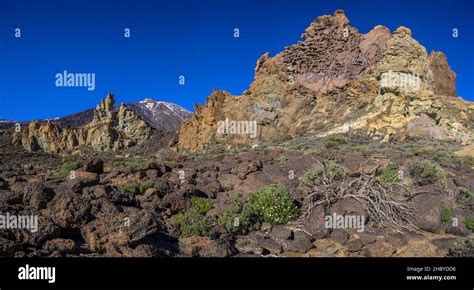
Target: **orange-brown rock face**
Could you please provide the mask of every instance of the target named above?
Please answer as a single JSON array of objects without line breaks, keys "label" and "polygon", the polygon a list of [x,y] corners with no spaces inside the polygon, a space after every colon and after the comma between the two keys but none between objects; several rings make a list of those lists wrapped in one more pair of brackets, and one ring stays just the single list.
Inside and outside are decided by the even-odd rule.
[{"label": "orange-brown rock face", "polygon": [[[343,11],[337,10],[333,16],[320,16],[302,33],[302,40],[273,57],[267,53],[257,60],[254,80],[247,91],[241,96],[233,96],[225,92],[214,91],[203,106],[197,104],[195,116],[181,126],[178,146],[183,149],[198,150],[205,148],[207,144],[216,142],[226,145],[243,143],[251,145],[277,141],[289,137],[312,132],[322,136],[337,133],[343,133],[353,130],[363,130],[375,138],[387,141],[399,134],[415,132],[414,138],[427,131],[426,137],[456,140],[465,144],[471,143],[473,139],[472,103],[455,98],[455,74],[451,71],[443,54],[433,52],[429,57],[426,49],[413,38],[411,30],[402,26],[392,33],[384,26],[377,26],[366,34],[360,34],[349,22]],[[250,137],[252,132],[242,130],[219,130],[226,121],[257,123],[255,138]],[[416,126],[427,123],[435,125],[429,130],[422,130]],[[460,120],[459,115],[465,116]]]},{"label": "orange-brown rock face", "polygon": [[456,97],[456,75],[451,69],[448,64],[446,56],[442,52],[438,52],[432,51],[429,57],[430,67],[433,73],[435,90],[436,94],[452,97]]}]

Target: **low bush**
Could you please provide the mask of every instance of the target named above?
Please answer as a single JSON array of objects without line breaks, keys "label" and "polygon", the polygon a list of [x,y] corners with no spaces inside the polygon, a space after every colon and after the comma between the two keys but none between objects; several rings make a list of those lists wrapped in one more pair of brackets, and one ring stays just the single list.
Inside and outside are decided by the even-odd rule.
[{"label": "low bush", "polygon": [[464,220],[464,224],[467,229],[473,232],[474,232],[474,219],[469,218],[465,218]]},{"label": "low bush", "polygon": [[377,176],[376,179],[378,181],[381,183],[386,184],[393,184],[401,182],[398,174],[397,171],[392,170],[388,170]]},{"label": "low bush", "polygon": [[176,218],[180,226],[181,235],[179,236],[182,238],[186,238],[192,236],[208,236],[210,231],[210,227],[204,215],[198,212],[195,208],[191,208],[185,212],[177,214]]},{"label": "low bush", "polygon": [[207,200],[205,198],[193,196],[191,200],[192,203],[197,212],[203,215],[205,215],[208,211],[212,209],[212,204]]},{"label": "low bush", "polygon": [[417,184],[422,186],[424,185],[435,184],[437,183],[441,185],[446,186],[446,179],[444,171],[438,164],[429,160],[424,160],[420,162],[416,162],[412,163],[409,167],[409,174]]},{"label": "low bush", "polygon": [[451,208],[445,207],[444,207],[441,212],[441,221],[444,222],[448,222],[450,221],[452,217],[452,213],[450,209]]},{"label": "low bush", "polygon": [[260,217],[263,222],[267,222],[273,224],[282,224],[287,222],[296,217],[298,212],[297,208],[293,202],[293,198],[287,187],[277,184],[266,186],[253,194],[250,198],[247,205],[251,211],[253,211]]},{"label": "low bush", "polygon": [[458,202],[461,203],[466,203],[474,201],[474,195],[470,190],[466,188],[460,187],[459,189],[459,193],[457,199]]},{"label": "low bush", "polygon": [[234,194],[231,198],[230,204],[218,217],[218,223],[226,228],[230,233],[243,235],[248,233],[253,230],[258,228],[260,224],[260,219],[256,212],[252,211],[250,207],[245,204],[241,199],[241,194]]},{"label": "low bush", "polygon": [[59,179],[67,177],[70,171],[78,169],[82,166],[82,163],[78,161],[69,161],[71,162],[66,162],[61,165],[56,171],[53,177]]},{"label": "low bush", "polygon": [[342,166],[331,160],[331,161],[317,165],[313,168],[307,171],[303,176],[303,184],[310,186],[320,185],[326,180],[330,180],[342,178],[346,175],[346,169]]}]

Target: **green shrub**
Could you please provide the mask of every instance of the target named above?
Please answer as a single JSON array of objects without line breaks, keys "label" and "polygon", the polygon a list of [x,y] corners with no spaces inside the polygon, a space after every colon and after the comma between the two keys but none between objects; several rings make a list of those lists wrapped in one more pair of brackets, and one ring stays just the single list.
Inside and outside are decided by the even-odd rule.
[{"label": "green shrub", "polygon": [[260,219],[256,212],[252,211],[250,207],[241,200],[241,194],[236,194],[231,197],[231,201],[229,206],[218,216],[218,224],[223,225],[230,233],[243,235],[248,233],[253,230],[258,228],[260,225]]},{"label": "green shrub", "polygon": [[253,194],[247,204],[249,212],[255,212],[260,217],[263,222],[267,222],[273,224],[282,224],[287,222],[296,217],[298,211],[293,202],[293,199],[287,187],[277,184],[266,186]]},{"label": "green shrub", "polygon": [[474,232],[474,219],[469,218],[465,218],[464,220],[464,224],[466,228],[473,232]]},{"label": "green shrub", "polygon": [[67,177],[70,171],[75,170],[81,167],[82,165],[82,163],[78,161],[72,161],[70,162],[66,162],[61,165],[56,171],[54,175],[55,178],[59,178],[58,179]]},{"label": "green shrub", "polygon": [[332,135],[326,140],[325,144],[325,148],[328,149],[336,148],[340,145],[345,144],[347,143],[344,137],[340,136]]},{"label": "green shrub", "polygon": [[199,197],[193,196],[191,200],[192,203],[194,208],[196,209],[198,213],[205,215],[208,211],[212,209],[212,204],[207,200],[201,197]]},{"label": "green shrub", "polygon": [[147,189],[152,188],[154,184],[152,182],[146,181],[141,183],[137,186],[138,188],[138,190],[140,194],[143,194]]},{"label": "green shrub", "polygon": [[438,183],[446,187],[446,179],[444,171],[438,164],[429,160],[422,160],[424,161],[412,163],[409,167],[409,172],[415,182],[419,185],[425,185]]},{"label": "green shrub", "polygon": [[137,195],[139,192],[139,190],[137,186],[133,184],[126,184],[122,187],[122,191],[127,194]]},{"label": "green shrub", "polygon": [[181,235],[179,236],[182,238],[186,238],[192,236],[208,236],[210,231],[210,227],[207,221],[205,216],[198,212],[195,208],[191,208],[185,212],[177,214],[176,218],[180,226]]},{"label": "green shrub", "polygon": [[286,164],[288,160],[288,158],[286,156],[282,155],[280,157],[276,159],[276,163],[277,162],[279,166],[283,166],[286,165]]},{"label": "green shrub", "polygon": [[389,170],[387,171],[386,171],[376,177],[376,180],[384,184],[393,184],[398,183],[401,181],[397,172],[393,170]]},{"label": "green shrub", "polygon": [[444,207],[441,212],[441,221],[444,222],[448,222],[450,221],[452,217],[452,213],[450,209],[448,207]]},{"label": "green shrub", "polygon": [[161,195],[167,194],[170,189],[170,187],[168,183],[163,181],[156,181],[153,185],[153,187],[159,191]]},{"label": "green shrub", "polygon": [[198,172],[203,173],[207,172],[208,171],[216,171],[216,166],[212,165],[203,165],[205,166],[200,166],[197,170]]},{"label": "green shrub", "polygon": [[321,150],[316,148],[306,148],[304,149],[303,150],[303,155],[306,156],[314,154],[318,155],[321,154]]},{"label": "green shrub", "polygon": [[415,147],[411,147],[409,151],[415,155],[426,155],[430,154],[430,151],[427,149]]},{"label": "green shrub", "polygon": [[303,176],[303,184],[310,186],[318,185],[322,184],[324,178],[330,179],[330,180],[345,177],[346,169],[334,161],[329,161],[329,162],[317,165],[313,168],[306,172]]},{"label": "green shrub", "polygon": [[460,187],[459,190],[459,194],[457,198],[457,201],[461,203],[465,203],[474,201],[474,195],[470,190],[466,188]]},{"label": "green shrub", "polygon": [[133,172],[137,172],[142,170],[143,168],[142,164],[141,163],[137,161],[135,161],[127,163],[127,167],[129,170],[129,171],[133,173]]}]

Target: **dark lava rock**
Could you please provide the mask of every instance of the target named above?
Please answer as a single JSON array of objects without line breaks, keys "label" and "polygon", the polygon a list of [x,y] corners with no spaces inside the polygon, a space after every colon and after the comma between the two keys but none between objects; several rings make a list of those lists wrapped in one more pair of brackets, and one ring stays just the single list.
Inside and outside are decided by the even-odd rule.
[{"label": "dark lava rock", "polygon": [[104,164],[103,160],[102,160],[98,158],[94,158],[96,159],[89,160],[84,166],[84,171],[98,174],[102,174],[103,172]]}]

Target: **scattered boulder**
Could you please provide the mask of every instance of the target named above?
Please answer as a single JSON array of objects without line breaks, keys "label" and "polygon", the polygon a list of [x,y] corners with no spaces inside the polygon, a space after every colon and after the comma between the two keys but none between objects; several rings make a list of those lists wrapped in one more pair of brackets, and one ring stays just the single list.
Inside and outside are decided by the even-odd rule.
[{"label": "scattered boulder", "polygon": [[394,246],[398,248],[402,247],[408,244],[408,241],[404,234],[403,234],[399,232],[389,232],[385,237],[385,241],[386,241]]},{"label": "scattered boulder", "polygon": [[59,194],[52,200],[49,207],[48,206],[49,214],[53,222],[62,228],[78,228],[84,225],[88,221],[90,217],[91,205],[89,200],[80,196],[73,194]]},{"label": "scattered boulder", "polygon": [[81,171],[73,171],[67,178],[67,182],[69,186],[70,189],[75,192],[80,193],[84,187],[88,187],[96,185],[99,183],[99,175],[96,173]]},{"label": "scattered boulder", "polygon": [[221,235],[220,239],[214,240],[208,237],[192,236],[184,239],[180,239],[179,244],[181,251],[185,256],[200,257],[227,257],[236,254],[235,246],[234,248],[233,244],[232,239],[230,235]]},{"label": "scattered boulder", "polygon": [[369,244],[365,247],[363,252],[365,256],[370,257],[391,257],[396,251],[396,247],[385,242],[381,240],[378,240],[374,243]]},{"label": "scattered boulder", "polygon": [[139,242],[152,235],[159,229],[158,224],[151,213],[146,211],[131,207],[124,207],[123,212],[115,213],[108,213],[100,214],[92,221],[81,228],[81,234],[88,248],[93,251],[102,251],[113,245],[124,246],[136,246]]},{"label": "scattered boulder", "polygon": [[44,244],[43,249],[49,252],[59,251],[62,253],[73,253],[76,251],[77,247],[76,243],[73,240],[69,239],[64,239],[59,238],[55,239],[49,240]]},{"label": "scattered boulder", "polygon": [[92,159],[85,163],[83,171],[93,173],[99,174],[102,174],[104,170],[104,164],[103,160],[99,158],[94,158],[96,159]]},{"label": "scattered boulder", "polygon": [[347,250],[347,251],[352,252],[356,252],[361,250],[364,245],[362,241],[359,239],[353,239],[355,240],[351,240],[346,243],[345,246]]},{"label": "scattered boulder", "polygon": [[275,225],[271,230],[271,236],[276,240],[283,240],[281,241],[289,240],[293,240],[294,238],[294,234],[292,230],[286,228],[285,226],[281,225]]},{"label": "scattered boulder", "polygon": [[435,233],[439,233],[442,229],[443,225],[441,219],[442,204],[440,201],[440,196],[432,195],[418,195],[411,200],[413,204],[416,208],[416,210],[414,222],[416,226],[423,230]]},{"label": "scattered boulder", "polygon": [[292,240],[285,241],[284,244],[284,249],[291,252],[307,253],[310,249],[314,248],[314,246],[312,242],[313,238],[309,235],[302,231],[296,231]]},{"label": "scattered boulder", "polygon": [[335,229],[331,234],[331,239],[338,242],[343,245],[348,241],[350,236],[348,232],[343,229]]},{"label": "scattered boulder", "polygon": [[323,238],[325,237],[329,234],[330,230],[329,229],[325,227],[325,215],[326,217],[325,211],[323,206],[317,206],[317,207],[313,209],[307,220],[305,221],[304,226],[305,230],[312,235],[317,239]]},{"label": "scattered boulder", "polygon": [[40,182],[33,182],[35,183],[30,183],[24,188],[23,195],[23,205],[29,206],[33,209],[38,210],[46,208],[47,203],[53,199],[55,195],[54,191],[50,188],[46,187]]},{"label": "scattered boulder", "polygon": [[262,169],[262,161],[260,160],[248,160],[250,161],[245,161],[238,165],[236,169],[236,172],[240,179],[245,179],[247,175],[258,171]]}]

